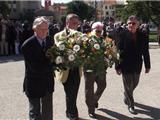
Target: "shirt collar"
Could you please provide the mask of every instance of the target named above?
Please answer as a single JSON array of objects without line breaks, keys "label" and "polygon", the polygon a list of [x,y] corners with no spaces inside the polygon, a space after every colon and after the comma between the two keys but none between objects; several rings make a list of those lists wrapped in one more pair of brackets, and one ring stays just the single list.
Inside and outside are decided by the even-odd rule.
[{"label": "shirt collar", "polygon": [[41,46],[42,44],[43,41],[46,43],[46,39],[43,40],[41,39],[36,36],[37,39]]}]

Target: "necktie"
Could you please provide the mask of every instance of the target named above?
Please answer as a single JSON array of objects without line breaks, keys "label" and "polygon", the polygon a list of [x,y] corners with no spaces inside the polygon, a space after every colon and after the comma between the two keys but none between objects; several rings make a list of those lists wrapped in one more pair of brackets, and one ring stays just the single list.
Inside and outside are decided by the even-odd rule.
[{"label": "necktie", "polygon": [[42,50],[45,51],[45,41],[43,41],[42,44]]}]

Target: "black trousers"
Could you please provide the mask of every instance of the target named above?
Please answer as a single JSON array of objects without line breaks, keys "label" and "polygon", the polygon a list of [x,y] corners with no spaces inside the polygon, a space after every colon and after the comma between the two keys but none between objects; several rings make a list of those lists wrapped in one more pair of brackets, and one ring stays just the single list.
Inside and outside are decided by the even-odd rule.
[{"label": "black trousers", "polygon": [[71,114],[73,116],[78,117],[78,111],[76,103],[77,99],[78,92],[80,83],[80,81],[79,68],[73,68],[75,69],[70,69],[67,81],[64,83],[63,82],[64,89],[66,96],[66,114]]},{"label": "black trousers", "polygon": [[124,96],[128,104],[128,107],[134,107],[134,100],[133,93],[139,82],[140,74],[135,73],[132,73],[128,74],[122,74],[124,89]]},{"label": "black trousers", "polygon": [[41,98],[28,98],[29,102],[29,120],[53,120],[53,104],[52,97],[52,93],[49,94],[49,92],[47,95]]}]

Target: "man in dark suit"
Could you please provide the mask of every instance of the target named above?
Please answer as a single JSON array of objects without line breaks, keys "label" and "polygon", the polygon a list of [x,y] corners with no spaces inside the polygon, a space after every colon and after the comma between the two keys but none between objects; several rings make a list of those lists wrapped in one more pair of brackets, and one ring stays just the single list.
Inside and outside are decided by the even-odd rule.
[{"label": "man in dark suit", "polygon": [[24,42],[21,48],[24,56],[25,66],[25,75],[23,87],[24,87],[24,91],[29,101],[29,119],[32,120],[51,120],[53,119],[52,96],[54,89],[54,77],[52,67],[52,65],[48,57],[46,57],[46,50],[52,46],[52,41],[48,39],[47,40],[48,28],[48,20],[43,17],[39,17],[34,20],[33,25],[32,27],[34,31],[34,35],[28,39]]},{"label": "man in dark suit", "polygon": [[134,108],[134,102],[133,93],[139,82],[140,75],[142,68],[143,61],[144,61],[145,71],[145,73],[149,73],[151,67],[150,63],[149,46],[149,41],[147,38],[147,37],[142,31],[138,30],[138,26],[139,24],[138,20],[136,16],[133,15],[129,17],[127,23],[127,29],[120,33],[118,38],[119,38],[117,46],[118,48],[121,52],[120,58],[121,60],[120,64],[116,65],[116,71],[119,76],[122,73],[123,82],[124,86],[124,101],[126,105],[127,103],[129,112],[133,114],[137,114],[137,113]]}]

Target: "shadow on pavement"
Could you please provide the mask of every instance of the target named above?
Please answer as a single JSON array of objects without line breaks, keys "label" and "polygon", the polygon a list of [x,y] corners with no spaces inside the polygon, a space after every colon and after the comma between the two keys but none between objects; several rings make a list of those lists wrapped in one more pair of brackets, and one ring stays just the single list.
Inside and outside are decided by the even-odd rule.
[{"label": "shadow on pavement", "polygon": [[85,119],[83,118],[79,118],[79,120],[92,120],[90,119],[95,120],[114,120],[107,117],[97,114],[96,113],[96,118]]},{"label": "shadow on pavement", "polygon": [[[157,108],[142,104],[138,103],[135,103],[136,108],[137,107],[141,109],[136,109],[138,113],[147,115],[151,117],[152,118],[154,119],[152,120],[160,120],[160,108]],[[158,107],[160,107],[159,105]],[[138,118],[138,120],[139,120],[139,119]]]},{"label": "shadow on pavement", "polygon": [[[136,117],[136,115],[133,117],[129,117],[120,113],[113,111],[102,108],[98,109],[99,110],[113,117],[117,120],[160,120],[160,109],[158,108],[153,107],[138,103],[135,103],[136,110],[138,113],[139,114],[144,114],[150,117],[148,118],[146,118]],[[103,119],[104,118],[100,119],[97,120],[110,120],[109,118]],[[138,108],[140,109],[137,109]]]},{"label": "shadow on pavement", "polygon": [[97,114],[96,115],[96,120],[114,120],[112,119],[107,117]]},{"label": "shadow on pavement", "polygon": [[11,55],[9,56],[0,56],[0,63],[4,63],[8,62],[19,61],[23,60],[23,56],[21,55]]},{"label": "shadow on pavement", "polygon": [[[126,116],[117,112],[112,111],[107,109],[101,108],[99,109],[97,109],[115,118],[115,120],[133,120],[133,118]],[[104,119],[107,120],[111,120],[109,119]],[[112,118],[112,120],[113,120],[113,119]]]}]

